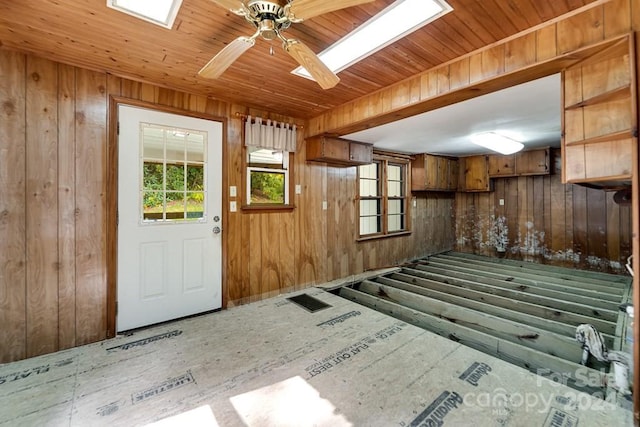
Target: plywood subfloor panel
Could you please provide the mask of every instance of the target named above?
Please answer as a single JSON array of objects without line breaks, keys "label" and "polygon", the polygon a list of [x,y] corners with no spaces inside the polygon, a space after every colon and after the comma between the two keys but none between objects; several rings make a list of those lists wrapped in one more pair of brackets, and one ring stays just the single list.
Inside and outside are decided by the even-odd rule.
[{"label": "plywood subfloor panel", "polygon": [[367,426],[416,425],[445,421],[447,425],[468,425],[470,419],[478,425],[551,425],[561,417],[584,426],[631,425],[631,413],[436,335],[358,305],[316,288],[308,293],[333,306],[313,314],[287,301],[286,295],[212,314],[167,324],[106,341],[0,366],[0,425],[98,426],[103,425],[144,425],[171,417],[178,425],[265,426],[279,425]]}]

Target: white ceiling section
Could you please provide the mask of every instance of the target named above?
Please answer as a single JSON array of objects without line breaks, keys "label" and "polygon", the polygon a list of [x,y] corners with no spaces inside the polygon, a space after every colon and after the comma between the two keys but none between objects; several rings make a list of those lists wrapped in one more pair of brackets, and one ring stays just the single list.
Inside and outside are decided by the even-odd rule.
[{"label": "white ceiling section", "polygon": [[543,78],[415,116],[392,123],[343,136],[348,139],[375,144],[374,148],[411,153],[427,153],[460,156],[476,154],[491,153],[491,151],[479,147],[472,142],[470,136],[475,133],[488,132],[501,133],[523,143],[526,149],[548,146],[559,147],[561,134],[561,113],[560,74]]}]

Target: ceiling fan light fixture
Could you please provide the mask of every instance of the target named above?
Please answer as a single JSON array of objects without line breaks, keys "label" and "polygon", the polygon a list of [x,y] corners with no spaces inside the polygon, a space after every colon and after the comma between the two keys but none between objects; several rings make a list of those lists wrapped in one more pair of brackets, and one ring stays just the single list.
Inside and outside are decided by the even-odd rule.
[{"label": "ceiling fan light fixture", "polygon": [[524,144],[513,139],[495,132],[484,132],[471,135],[470,139],[475,144],[499,153],[506,155],[513,154],[520,151],[524,148]]}]

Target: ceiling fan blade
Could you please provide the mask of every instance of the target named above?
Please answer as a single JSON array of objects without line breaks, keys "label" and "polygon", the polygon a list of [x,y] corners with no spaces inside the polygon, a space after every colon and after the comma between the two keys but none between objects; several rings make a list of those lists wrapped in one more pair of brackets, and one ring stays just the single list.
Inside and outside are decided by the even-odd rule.
[{"label": "ceiling fan blade", "polygon": [[219,77],[225,70],[245,52],[255,44],[255,39],[243,36],[236,39],[230,43],[210,60],[198,73],[201,77],[214,79]]},{"label": "ceiling fan blade", "polygon": [[244,3],[240,0],[211,0],[215,3],[222,7],[235,13],[237,13],[237,11],[240,11],[245,9],[245,7]]},{"label": "ceiling fan blade", "polygon": [[290,3],[289,10],[289,16],[293,22],[307,19],[326,13],[349,7],[372,2],[373,0],[294,0]]},{"label": "ceiling fan blade", "polygon": [[284,46],[284,48],[300,65],[304,67],[319,85],[324,89],[330,89],[337,85],[340,80],[317,56],[309,47],[295,39],[289,39]]}]

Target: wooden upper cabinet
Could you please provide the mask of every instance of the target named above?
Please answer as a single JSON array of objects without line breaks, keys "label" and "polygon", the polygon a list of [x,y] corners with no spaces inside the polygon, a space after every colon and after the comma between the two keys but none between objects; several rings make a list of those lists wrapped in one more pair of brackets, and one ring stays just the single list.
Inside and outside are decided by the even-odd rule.
[{"label": "wooden upper cabinet", "polygon": [[515,154],[507,155],[503,155],[497,154],[488,156],[488,172],[490,177],[509,177],[535,175],[546,175],[550,174],[550,152],[549,148],[537,149],[519,152]]},{"label": "wooden upper cabinet", "polygon": [[458,160],[454,158],[433,155],[424,153],[416,155],[412,163],[411,172],[412,170],[412,191],[456,191],[458,182]]},{"label": "wooden upper cabinet", "polygon": [[316,161],[338,166],[347,166],[369,164],[373,162],[373,146],[369,144],[332,137],[320,135],[306,139],[306,159],[309,161]]},{"label": "wooden upper cabinet", "polygon": [[517,176],[530,175],[546,175],[550,174],[550,151],[548,147],[543,149],[540,149],[520,152],[515,154],[515,171]]},{"label": "wooden upper cabinet", "polygon": [[488,155],[488,172],[490,177],[503,177],[516,176],[516,171],[515,167],[516,163],[516,158],[515,154],[509,155],[504,155],[497,154],[493,155]]},{"label": "wooden upper cabinet", "polygon": [[637,144],[637,135],[635,50],[633,37],[629,35],[602,43],[602,49],[595,54],[564,70],[562,74],[563,98],[562,176],[565,183],[581,183],[612,188],[629,183],[632,175],[632,165],[635,160],[633,147]]},{"label": "wooden upper cabinet", "polygon": [[489,173],[488,164],[489,164],[488,155],[480,155],[476,156],[464,157],[459,158],[459,171],[458,190],[466,192],[478,192],[491,191],[491,181],[489,177]]},{"label": "wooden upper cabinet", "polygon": [[373,146],[370,144],[351,142],[349,145],[350,153],[349,158],[350,162],[357,164],[368,164],[372,163],[373,159]]}]

